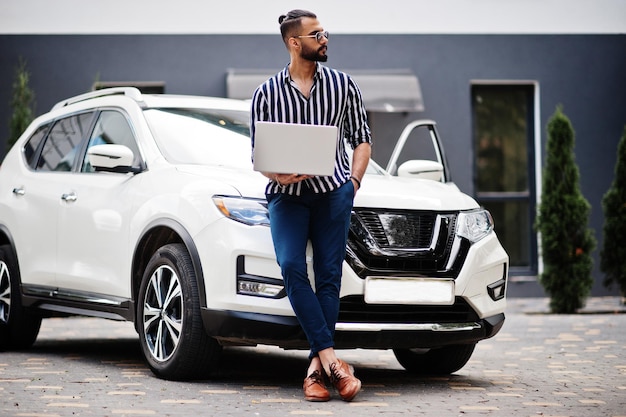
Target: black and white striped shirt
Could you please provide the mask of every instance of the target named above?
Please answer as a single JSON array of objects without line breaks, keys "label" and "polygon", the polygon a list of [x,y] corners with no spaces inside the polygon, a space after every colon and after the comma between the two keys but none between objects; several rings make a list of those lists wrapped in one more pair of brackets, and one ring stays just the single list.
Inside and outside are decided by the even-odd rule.
[{"label": "black and white striped shirt", "polygon": [[308,99],[301,93],[292,80],[287,67],[258,87],[254,93],[251,106],[251,118],[250,129],[253,153],[255,137],[255,121],[263,121],[321,125],[333,125],[338,127],[338,135],[334,174],[330,176],[317,176],[295,184],[281,186],[271,179],[266,188],[266,194],[281,193],[300,195],[304,181],[316,193],[328,192],[338,188],[343,184],[350,180],[350,162],[345,149],[346,140],[354,150],[360,143],[371,143],[371,134],[367,121],[366,113],[359,88],[349,75],[317,63],[317,68],[310,94]]}]

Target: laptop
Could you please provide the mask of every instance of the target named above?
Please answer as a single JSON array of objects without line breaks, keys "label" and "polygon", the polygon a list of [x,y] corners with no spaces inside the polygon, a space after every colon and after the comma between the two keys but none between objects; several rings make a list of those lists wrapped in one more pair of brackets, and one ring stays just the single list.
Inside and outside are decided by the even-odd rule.
[{"label": "laptop", "polygon": [[320,176],[330,176],[334,173],[337,138],[337,126],[327,126],[269,122],[257,121],[255,127],[254,170],[268,172],[289,174],[293,173]]}]

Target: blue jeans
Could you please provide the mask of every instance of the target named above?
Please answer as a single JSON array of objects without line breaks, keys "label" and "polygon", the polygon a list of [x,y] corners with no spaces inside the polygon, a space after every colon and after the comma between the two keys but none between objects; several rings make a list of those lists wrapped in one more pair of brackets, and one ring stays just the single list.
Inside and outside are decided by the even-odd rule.
[{"label": "blue jeans", "polygon": [[[287,294],[297,318],[310,344],[312,358],[320,351],[334,346],[334,333],[339,311],[339,299],[342,271],[355,188],[350,180],[338,189],[327,193],[317,194],[304,186],[301,196],[293,196],[285,194],[273,194],[267,195],[272,237],[278,263],[281,270]],[[315,278],[315,291],[311,286],[307,273],[306,256],[306,246],[310,239],[313,251],[313,266]]]}]

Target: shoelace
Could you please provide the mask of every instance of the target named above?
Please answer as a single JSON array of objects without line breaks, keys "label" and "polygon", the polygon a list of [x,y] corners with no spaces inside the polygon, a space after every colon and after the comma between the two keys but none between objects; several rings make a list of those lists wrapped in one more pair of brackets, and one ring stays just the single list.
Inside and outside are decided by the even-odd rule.
[{"label": "shoelace", "polygon": [[312,383],[316,383],[321,385],[324,386],[324,381],[323,381],[321,373],[317,370],[313,371],[308,377],[308,379],[312,380]]},{"label": "shoelace", "polygon": [[331,373],[330,378],[332,382],[337,382],[344,378],[346,376],[340,374],[340,370],[338,369],[338,365],[335,363],[331,363],[330,366],[330,371]]}]

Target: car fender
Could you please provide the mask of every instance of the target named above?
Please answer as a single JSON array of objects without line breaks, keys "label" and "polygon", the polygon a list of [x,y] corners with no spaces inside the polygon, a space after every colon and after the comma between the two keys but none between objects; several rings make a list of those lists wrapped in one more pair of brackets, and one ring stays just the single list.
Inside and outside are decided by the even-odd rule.
[{"label": "car fender", "polygon": [[153,253],[160,247],[167,243],[171,243],[171,240],[163,240],[151,246],[148,242],[150,237],[161,231],[168,229],[174,232],[180,239],[187,249],[192,261],[197,279],[198,291],[201,306],[206,307],[206,300],[204,288],[203,271],[198,251],[195,243],[191,235],[183,225],[176,221],[170,218],[162,218],[154,220],[148,224],[140,235],[139,239],[136,240],[137,244],[134,249],[132,265],[132,274],[134,278],[133,289],[133,300],[137,301],[139,284],[144,272],[145,267]]}]

